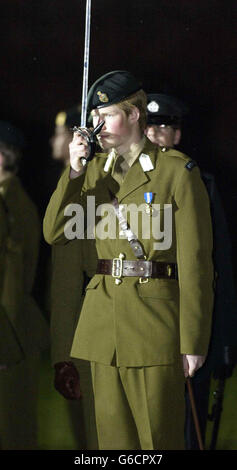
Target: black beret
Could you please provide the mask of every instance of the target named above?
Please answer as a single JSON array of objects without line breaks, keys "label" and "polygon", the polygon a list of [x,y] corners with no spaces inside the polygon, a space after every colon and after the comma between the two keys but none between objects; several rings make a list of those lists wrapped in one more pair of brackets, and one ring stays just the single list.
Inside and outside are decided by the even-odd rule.
[{"label": "black beret", "polygon": [[55,120],[55,124],[59,126],[65,126],[70,129],[71,128],[75,126],[80,126],[81,114],[81,105],[77,105],[79,106],[73,106],[73,107],[69,109],[64,111],[60,111],[56,116]]},{"label": "black beret", "polygon": [[119,70],[108,73],[99,78],[91,87],[88,94],[88,111],[91,111],[92,109],[101,108],[115,104],[127,98],[142,88],[141,82],[134,77],[130,72]]},{"label": "black beret", "polygon": [[22,149],[26,146],[26,142],[25,138],[23,134],[19,129],[14,126],[9,122],[5,121],[0,121],[0,141],[5,143],[6,144],[11,145],[20,149]]},{"label": "black beret", "polygon": [[164,94],[147,94],[147,124],[168,125],[177,125],[181,122],[183,117],[188,113],[188,108],[186,104],[180,100],[172,96]]}]

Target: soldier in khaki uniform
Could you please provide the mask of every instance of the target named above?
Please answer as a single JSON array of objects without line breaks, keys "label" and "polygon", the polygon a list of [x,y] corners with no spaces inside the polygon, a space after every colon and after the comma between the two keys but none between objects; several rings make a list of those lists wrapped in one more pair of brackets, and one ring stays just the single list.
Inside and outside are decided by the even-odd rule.
[{"label": "soldier in khaki uniform", "polygon": [[4,276],[5,266],[5,252],[6,248],[7,230],[7,220],[5,210],[4,202],[0,194],[0,294],[2,293],[2,289]]},{"label": "soldier in khaki uniform", "polygon": [[[85,286],[96,271],[97,258],[94,240],[90,240],[85,245],[84,240],[75,240],[66,245],[54,245],[52,249],[50,318],[51,336],[51,361],[55,368],[55,381],[56,389],[68,400],[68,409],[76,440],[77,449],[98,449],[94,411],[92,383],[89,362],[70,357],[71,346],[81,308]],[[69,147],[73,135],[72,128],[80,123],[80,106],[75,106],[67,110],[59,112],[56,116],[54,134],[50,140],[53,158],[63,163],[65,169],[70,162]],[[77,400],[71,400],[64,387],[61,387],[61,375],[65,368],[67,363],[66,371],[70,367],[75,367],[79,373],[84,398]]]},{"label": "soldier in khaki uniform", "polygon": [[[208,412],[211,378],[226,379],[231,376],[237,359],[235,354],[237,339],[237,299],[234,283],[231,252],[231,243],[225,213],[214,175],[201,170],[201,176],[206,187],[210,199],[210,203],[213,231],[213,259],[215,271],[215,296],[214,300],[211,338],[206,361],[191,380],[203,443],[205,446],[205,436],[208,417]],[[171,95],[148,93],[147,113],[148,111],[146,134],[151,141],[161,146],[164,152],[180,143],[184,118],[188,113],[187,105]],[[186,414],[185,427],[186,450],[195,450],[199,448],[188,392],[185,390]]]},{"label": "soldier in khaki uniform", "polygon": [[[99,260],[96,274],[89,283],[72,347],[71,355],[91,362],[99,449],[184,449],[184,376],[191,375],[203,364],[209,343],[213,297],[212,234],[208,197],[197,168],[189,158],[180,153],[171,151],[164,153],[143,136],[146,123],[146,97],[139,82],[129,72],[115,71],[107,74],[96,81],[89,91],[88,106],[92,113],[94,127],[101,121],[105,121],[98,141],[106,154],[97,156],[87,164],[89,149],[87,142],[79,133],[75,133],[73,141],[70,145],[71,165],[62,177],[47,209],[44,222],[44,234],[48,243],[67,243],[71,235],[68,215],[76,203],[86,209],[90,200],[87,196],[94,196],[97,210],[95,219],[96,245]],[[154,216],[164,229],[170,209],[172,223],[167,233],[169,240],[161,233],[155,235],[150,229]],[[136,207],[141,205],[137,233],[133,233],[130,226]],[[121,215],[130,203],[130,215],[127,227]],[[83,220],[81,216],[76,236],[81,236],[83,229]],[[71,379],[70,386],[72,392],[79,385]],[[112,230],[105,239],[106,226]]]},{"label": "soldier in khaki uniform", "polygon": [[7,315],[1,302],[2,293],[6,263],[7,232],[8,230],[7,218],[6,209],[1,194],[0,195],[0,373],[8,367],[21,361],[23,357],[22,351],[20,347],[11,324]]},{"label": "soldier in khaki uniform", "polygon": [[[40,224],[36,208],[24,190],[16,174],[18,165],[20,142],[20,132],[8,123],[0,122],[0,191],[3,199],[7,224],[7,235],[5,255],[5,267],[1,297],[1,302],[15,338],[15,351],[20,351],[21,357],[10,364],[11,349],[9,349],[9,355],[6,359],[7,368],[0,373],[0,445],[2,449],[37,449],[37,400],[39,361],[39,353],[49,346],[49,331],[48,326],[41,312],[32,295],[32,291],[37,263],[40,237]],[[5,336],[6,348],[10,347]]]}]

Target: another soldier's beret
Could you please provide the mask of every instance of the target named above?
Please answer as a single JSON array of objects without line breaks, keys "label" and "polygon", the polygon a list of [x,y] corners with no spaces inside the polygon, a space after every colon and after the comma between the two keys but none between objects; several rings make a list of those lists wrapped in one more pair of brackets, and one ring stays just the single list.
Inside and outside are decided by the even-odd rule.
[{"label": "another soldier's beret", "polygon": [[6,144],[11,145],[20,149],[23,149],[26,145],[26,140],[22,132],[17,128],[9,122],[5,121],[0,121],[0,141],[5,143]]},{"label": "another soldier's beret", "polygon": [[80,126],[81,114],[81,105],[78,105],[64,111],[60,111],[56,116],[55,121],[55,125],[60,126],[65,126],[68,128],[72,128],[75,126]]},{"label": "another soldier's beret", "polygon": [[183,117],[188,113],[188,109],[187,105],[180,100],[176,98],[169,95],[163,94],[148,94],[147,96],[148,100],[147,105],[147,122],[149,126],[149,124],[164,125],[179,125],[181,122]]},{"label": "another soldier's beret", "polygon": [[127,98],[142,88],[141,82],[134,77],[130,72],[119,70],[108,73],[99,78],[91,87],[88,94],[88,111],[97,108],[101,108],[115,104]]}]

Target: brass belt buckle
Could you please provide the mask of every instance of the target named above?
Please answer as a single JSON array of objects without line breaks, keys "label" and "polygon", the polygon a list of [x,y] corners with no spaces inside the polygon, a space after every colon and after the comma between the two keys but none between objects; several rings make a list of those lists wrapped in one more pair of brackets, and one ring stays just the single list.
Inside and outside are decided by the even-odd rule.
[{"label": "brass belt buckle", "polygon": [[119,257],[112,260],[112,277],[116,278],[115,279],[115,283],[118,284],[122,282],[121,280],[123,269],[123,260],[125,257],[126,256],[122,253],[120,253]]},{"label": "brass belt buckle", "polygon": [[112,277],[116,278],[120,278],[122,277],[122,273],[123,263],[122,259],[118,258],[114,258],[112,261]]}]

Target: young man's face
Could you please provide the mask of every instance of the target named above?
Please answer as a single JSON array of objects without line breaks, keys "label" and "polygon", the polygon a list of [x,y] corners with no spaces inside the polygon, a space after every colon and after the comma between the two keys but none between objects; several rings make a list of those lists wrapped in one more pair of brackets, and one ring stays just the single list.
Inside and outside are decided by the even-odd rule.
[{"label": "young man's face", "polygon": [[145,131],[146,136],[148,137],[150,141],[161,146],[168,147],[173,147],[179,143],[181,137],[181,133],[180,129],[174,129],[173,127],[166,125],[168,126],[160,125],[148,125]]},{"label": "young man's face", "polygon": [[55,129],[54,134],[51,138],[50,140],[50,144],[52,148],[52,156],[54,159],[61,160],[65,161],[69,159],[69,143],[70,143],[72,139],[72,135],[69,131],[66,126],[62,125],[64,126],[56,126]]},{"label": "young man's face", "polygon": [[103,119],[105,122],[99,135],[98,136],[98,140],[101,148],[106,150],[112,148],[117,148],[125,144],[129,138],[131,134],[132,125],[132,121],[128,115],[116,105],[113,105],[99,109],[97,109],[92,111],[93,125],[95,128]]}]

